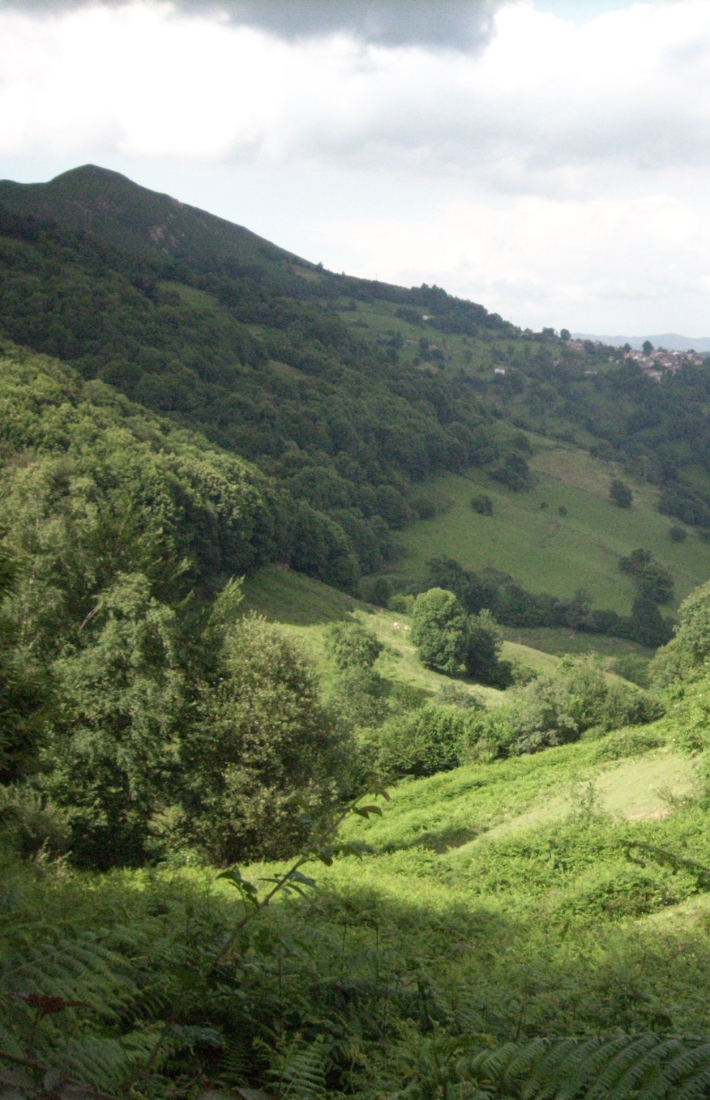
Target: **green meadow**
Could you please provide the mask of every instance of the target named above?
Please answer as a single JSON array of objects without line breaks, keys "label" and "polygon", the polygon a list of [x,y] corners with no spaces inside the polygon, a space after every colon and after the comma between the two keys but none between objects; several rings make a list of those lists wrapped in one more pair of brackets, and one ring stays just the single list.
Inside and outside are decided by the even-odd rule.
[{"label": "green meadow", "polygon": [[[651,487],[627,478],[634,491],[632,509],[620,509],[607,497],[611,478],[618,476],[613,464],[602,462],[569,446],[539,448],[531,461],[535,481],[531,491],[515,493],[476,470],[465,476],[450,474],[429,481],[426,485],[446,510],[432,519],[416,521],[397,537],[403,553],[393,572],[406,583],[424,577],[427,558],[442,554],[457,559],[464,567],[477,570],[493,568],[509,574],[535,592],[545,591],[559,597],[571,597],[577,588],[587,588],[596,608],[609,608],[628,615],[633,598],[632,583],[618,571],[618,560],[640,546],[650,550],[659,562],[670,569],[675,581],[676,604],[710,576],[710,545],[689,531],[685,542],[673,542],[668,533],[673,522],[654,509],[656,495]],[[483,491],[493,500],[493,516],[481,516],[470,507],[471,497]]]}]

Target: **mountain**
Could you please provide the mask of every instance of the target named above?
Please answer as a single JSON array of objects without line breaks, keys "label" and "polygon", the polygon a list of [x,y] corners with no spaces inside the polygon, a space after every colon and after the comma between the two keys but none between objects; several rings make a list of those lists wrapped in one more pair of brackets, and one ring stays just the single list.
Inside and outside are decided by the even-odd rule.
[{"label": "mountain", "polygon": [[[85,380],[106,383],[133,402],[255,465],[285,499],[292,523],[303,531],[302,554],[289,549],[284,563],[353,592],[363,577],[386,575],[400,585],[401,530],[418,518],[438,520],[451,506],[439,475],[469,475],[522,499],[542,477],[528,462],[546,440],[582,449],[607,466],[593,476],[604,501],[611,472],[634,479],[653,516],[647,531],[670,568],[675,567],[663,515],[704,533],[710,530],[710,433],[705,412],[710,396],[710,369],[705,363],[683,368],[660,381],[646,377],[611,346],[571,347],[548,328],[539,333],[519,330],[479,304],[456,298],[437,286],[402,287],[331,273],[229,223],[96,166],[84,166],[44,184],[0,183],[0,320],[9,340],[66,362]],[[524,553],[508,559],[518,581],[524,571],[526,586],[555,596],[555,624],[587,576],[586,569],[531,570]],[[617,585],[615,552],[607,546],[602,504],[593,588],[598,599]],[[684,568],[689,586],[705,576],[706,562],[696,539],[696,561]],[[501,566],[497,553],[485,563],[466,549],[451,555],[476,567]],[[626,543],[636,529],[632,524],[618,545],[623,556],[637,547]],[[509,607],[513,577],[496,583]],[[613,601],[621,614],[628,610],[630,588]],[[574,560],[587,560],[588,531]],[[527,604],[534,626],[544,612]]]},{"label": "mountain", "polygon": [[666,333],[643,336],[604,336],[582,333],[573,333],[573,337],[577,339],[597,341],[615,347],[622,347],[627,343],[635,350],[641,350],[643,343],[647,341],[651,342],[655,348],[661,347],[668,350],[710,352],[710,337],[698,337],[692,338],[673,333]]},{"label": "mountain", "polygon": [[61,174],[47,183],[21,184],[11,181],[0,181],[0,204],[18,215],[53,219],[70,229],[90,234],[110,245],[144,257],[160,260],[182,258],[193,264],[206,265],[216,260],[236,263],[239,268],[275,278],[291,276],[294,270],[315,271],[316,266],[298,258],[242,227],[134,183],[121,174],[92,165],[86,165]]}]

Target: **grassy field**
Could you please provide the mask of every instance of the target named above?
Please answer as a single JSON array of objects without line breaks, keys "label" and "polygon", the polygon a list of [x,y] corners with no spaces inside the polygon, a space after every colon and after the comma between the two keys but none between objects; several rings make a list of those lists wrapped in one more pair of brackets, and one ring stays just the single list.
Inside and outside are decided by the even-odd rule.
[{"label": "grassy field", "polygon": [[[565,445],[543,446],[530,462],[535,474],[535,485],[530,492],[513,493],[476,470],[465,476],[449,474],[427,483],[433,494],[451,503],[446,511],[430,520],[416,521],[398,536],[403,554],[394,571],[404,582],[422,578],[428,557],[448,554],[469,569],[494,568],[510,574],[532,591],[545,591],[560,597],[570,597],[581,586],[591,593],[595,606],[628,614],[633,597],[632,583],[618,571],[618,559],[640,546],[648,549],[675,577],[676,603],[710,576],[710,546],[690,532],[685,542],[675,543],[669,538],[670,521],[654,509],[655,493],[651,487],[633,482],[634,504],[630,510],[619,509],[608,498],[609,479],[616,474],[615,467]],[[493,500],[494,516],[480,516],[470,506],[471,496],[484,490]]]},{"label": "grassy field", "polygon": [[[268,566],[245,581],[242,609],[246,613],[254,611],[279,624],[284,632],[299,642],[315,663],[327,689],[337,672],[330,657],[326,633],[328,625],[337,621],[358,621],[376,634],[386,646],[374,667],[392,685],[402,684],[433,697],[444,686],[451,683],[450,679],[422,666],[409,639],[410,621],[407,616],[374,608],[301,574]],[[526,645],[510,641],[504,643],[503,656],[540,671],[551,670],[557,662],[554,656],[540,652]],[[491,705],[503,700],[504,692],[482,685],[468,686],[483,701]]]},{"label": "grassy field", "polygon": [[[348,824],[343,835],[369,844],[371,850],[360,859],[341,859],[331,868],[314,868],[319,890],[305,910],[313,931],[333,944],[334,964],[358,982],[377,965],[380,982],[394,984],[415,958],[417,973],[441,1003],[465,1008],[470,1029],[491,1034],[598,1033],[613,1028],[701,1032],[710,1028],[710,954],[705,933],[708,921],[707,898],[695,875],[627,856],[624,842],[643,841],[709,863],[710,846],[702,812],[693,801],[693,762],[663,746],[648,751],[637,739],[637,754],[614,759],[617,751],[634,752],[633,739],[619,732],[598,741],[582,742],[523,758],[463,768],[427,779],[404,782],[392,792],[382,816]],[[250,869],[252,878],[263,873],[262,866]]]}]

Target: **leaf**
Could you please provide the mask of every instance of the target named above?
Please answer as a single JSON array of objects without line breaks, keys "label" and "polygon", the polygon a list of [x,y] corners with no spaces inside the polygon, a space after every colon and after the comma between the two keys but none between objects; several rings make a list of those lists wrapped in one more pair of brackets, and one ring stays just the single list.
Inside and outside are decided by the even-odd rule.
[{"label": "leaf", "polygon": [[317,889],[317,885],[316,881],[298,870],[295,870],[289,873],[288,878],[289,883],[297,882],[314,889]]},{"label": "leaf", "polygon": [[216,879],[223,879],[229,882],[237,888],[249,900],[255,901],[257,894],[257,889],[252,882],[243,878],[239,867],[235,866],[219,874]]}]

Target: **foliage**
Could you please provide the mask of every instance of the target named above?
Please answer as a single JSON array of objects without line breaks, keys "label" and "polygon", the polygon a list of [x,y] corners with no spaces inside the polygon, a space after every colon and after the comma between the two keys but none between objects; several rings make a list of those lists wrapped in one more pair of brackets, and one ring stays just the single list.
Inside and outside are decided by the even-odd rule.
[{"label": "foliage", "polygon": [[294,852],[308,834],[309,824],[303,820],[299,799],[307,801],[314,815],[326,813],[337,804],[339,792],[348,781],[353,748],[319,698],[319,685],[305,656],[275,628],[257,617],[249,615],[225,629],[221,661],[215,675],[204,684],[199,705],[199,721],[182,747],[185,793],[180,831],[219,864],[256,856],[272,858]]},{"label": "foliage", "polygon": [[454,594],[441,588],[435,587],[417,597],[412,612],[411,641],[418,649],[420,658],[426,666],[453,676],[462,669],[466,661],[468,638],[468,622],[466,613]]},{"label": "foliage", "polygon": [[[324,301],[299,273],[309,266],[302,262],[294,274],[289,255],[261,242],[247,268],[233,255],[225,256],[225,224],[211,232],[206,214],[194,224],[194,212],[163,212],[162,217],[188,219],[191,235],[203,243],[174,260],[138,244],[140,237],[123,223],[100,244],[114,200],[141,222],[148,206],[161,200],[125,181],[105,180],[95,175],[77,183],[94,192],[118,187],[121,198],[97,204],[97,232],[90,234],[26,214],[0,210],[0,305],[5,333],[17,342],[71,363],[85,380],[98,379],[182,426],[199,430],[222,448],[255,461],[303,506],[291,520],[298,526],[310,508],[330,516],[354,561],[355,573],[380,569],[392,552],[389,531],[432,509],[422,493],[412,495],[414,511],[407,502],[408,490],[430,472],[495,461],[501,432],[464,382],[423,373],[399,361],[395,346],[385,348],[354,333],[334,311],[330,299],[344,289],[326,280]],[[232,227],[232,238],[240,255],[254,247],[245,231]],[[465,314],[473,308],[439,292],[436,300]],[[4,197],[27,211],[33,207],[13,189]],[[358,578],[348,573],[327,578],[346,587]],[[61,221],[74,206],[61,203],[55,209]],[[515,468],[525,477],[525,460],[517,454]],[[482,322],[489,316],[476,306]],[[205,232],[212,243],[205,252]]]},{"label": "foliage", "polygon": [[152,819],[171,797],[179,781],[180,743],[186,727],[184,674],[178,663],[175,613],[151,596],[149,579],[140,574],[119,574],[115,583],[99,596],[92,622],[92,640],[77,653],[59,658],[53,665],[59,701],[44,753],[46,777],[43,785],[53,800],[67,811],[73,857],[80,865],[107,868],[116,865],[139,865],[144,862]]},{"label": "foliage", "polygon": [[618,479],[613,479],[610,486],[609,497],[618,507],[626,509],[632,507],[633,495],[631,489],[627,484]]},{"label": "foliage", "polygon": [[[632,616],[623,616],[614,611],[592,610],[590,597],[584,589],[578,589],[571,599],[559,599],[544,593],[528,592],[510,576],[491,569],[478,573],[465,569],[454,559],[444,556],[431,557],[427,563],[427,583],[453,591],[465,609],[471,612],[489,609],[499,623],[517,627],[564,626],[585,632],[604,634],[631,639],[653,648],[666,643],[671,636],[672,624],[661,616],[656,604],[659,595],[665,600],[672,589],[672,579],[667,570],[653,561],[639,563],[630,555],[631,569],[637,568],[642,575],[638,578],[638,588],[652,595],[639,595],[632,608]],[[647,551],[633,552],[645,555]]]},{"label": "foliage", "polygon": [[461,747],[471,723],[472,710],[450,705],[439,706],[430,704],[410,714],[391,719],[378,732],[375,739],[376,751],[375,762],[378,772],[384,777],[397,777],[405,775],[426,776],[454,768],[461,762]]},{"label": "foliage", "polygon": [[658,604],[665,604],[671,602],[673,598],[673,579],[669,571],[654,560],[650,551],[640,548],[635,550],[627,557],[619,558],[619,568],[622,573],[632,577],[636,587],[639,598]]},{"label": "foliage", "polygon": [[478,494],[471,498],[471,506],[478,514],[486,516],[493,516],[493,503],[490,497],[486,494]]},{"label": "foliage", "polygon": [[531,1040],[521,1043],[507,1043],[493,1051],[483,1049],[458,1061],[455,1078],[475,1088],[478,1096],[522,1098],[536,1100],[552,1096],[567,1100],[584,1097],[593,1100],[668,1100],[672,1097],[700,1095],[710,1085],[710,1044],[706,1039],[652,1033],[641,1035],[623,1035],[607,1038],[597,1037]]},{"label": "foliage", "polygon": [[330,626],[328,630],[328,641],[333,653],[336,665],[342,671],[352,667],[363,668],[370,668],[375,662],[384,648],[383,644],[372,631],[368,630],[356,623],[337,623]]}]

